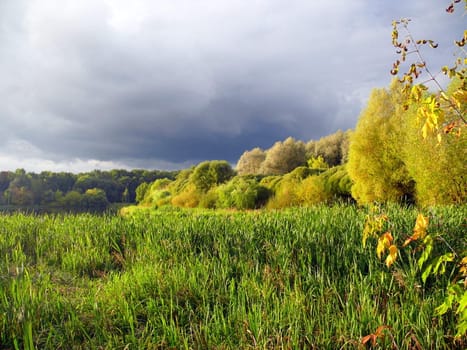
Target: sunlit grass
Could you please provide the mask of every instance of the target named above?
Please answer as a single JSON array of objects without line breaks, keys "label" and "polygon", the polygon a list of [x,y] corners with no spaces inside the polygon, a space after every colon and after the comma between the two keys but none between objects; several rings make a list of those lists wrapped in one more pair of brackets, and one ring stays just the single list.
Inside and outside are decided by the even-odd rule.
[{"label": "sunlit grass", "polygon": [[[265,212],[169,211],[146,210],[133,212],[125,217],[84,215],[48,216],[9,215],[0,217],[0,347],[13,349],[104,348],[110,349],[173,348],[189,349],[286,348],[357,348],[362,336],[372,333],[379,325],[387,325],[399,348],[409,348],[418,342],[422,348],[451,348],[455,325],[450,318],[433,318],[433,310],[442,300],[442,290],[435,289],[436,280],[424,286],[416,272],[410,253],[402,256],[390,271],[376,258],[372,246],[363,247],[360,238],[367,210],[351,206],[319,207]],[[465,207],[435,208],[431,213],[440,232],[444,232],[453,244],[465,244]],[[388,207],[395,232],[410,234],[417,210]],[[391,346],[391,338],[380,341],[382,348]]]}]

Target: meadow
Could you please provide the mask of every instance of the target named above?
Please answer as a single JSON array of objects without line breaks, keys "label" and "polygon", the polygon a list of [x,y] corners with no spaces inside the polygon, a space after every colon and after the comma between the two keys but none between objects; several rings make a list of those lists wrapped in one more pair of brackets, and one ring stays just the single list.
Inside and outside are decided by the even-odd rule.
[{"label": "meadow", "polygon": [[[404,250],[390,269],[376,257],[374,239],[363,248],[362,233],[368,209],[350,205],[322,206],[309,208],[243,212],[196,210],[139,210],[126,216],[81,214],[77,215],[40,215],[6,214],[0,217],[0,349],[363,349],[361,338],[375,332],[379,326],[388,326],[373,348],[390,349],[460,349],[466,343],[454,342],[455,322],[453,313],[435,318],[434,309],[444,300],[443,278],[430,278],[423,284],[416,263],[417,251]],[[465,249],[467,208],[463,206],[430,208],[430,230],[440,232],[453,249]],[[417,213],[416,209],[391,206],[383,208],[391,219],[389,228],[397,240],[402,241],[411,234]],[[441,244],[439,249],[449,249]]]}]

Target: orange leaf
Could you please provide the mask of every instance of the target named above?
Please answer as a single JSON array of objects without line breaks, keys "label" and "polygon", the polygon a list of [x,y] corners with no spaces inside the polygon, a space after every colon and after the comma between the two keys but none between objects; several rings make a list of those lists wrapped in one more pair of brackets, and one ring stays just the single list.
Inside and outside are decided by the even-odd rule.
[{"label": "orange leaf", "polygon": [[376,336],[373,334],[369,334],[371,335],[368,335],[362,338],[361,342],[362,344],[366,344],[370,339],[371,341],[373,346],[377,345],[376,344]]},{"label": "orange leaf", "polygon": [[461,267],[460,269],[460,273],[465,277],[467,277],[467,256],[463,258],[460,263]]},{"label": "orange leaf", "polygon": [[382,326],[379,326],[374,334],[378,337],[381,337],[383,331],[387,328],[389,328],[389,327],[385,325],[380,325]]},{"label": "orange leaf", "polygon": [[376,346],[378,337],[379,338],[383,338],[384,336],[383,331],[389,327],[385,325],[381,325],[383,326],[379,326],[376,330],[375,333],[371,334],[368,335],[362,338],[361,341],[362,344],[365,344],[371,340],[371,342],[372,346]]},{"label": "orange leaf", "polygon": [[401,246],[404,247],[405,247],[413,241],[416,240],[412,237],[414,236],[412,236],[410,237],[404,241],[403,245]]}]

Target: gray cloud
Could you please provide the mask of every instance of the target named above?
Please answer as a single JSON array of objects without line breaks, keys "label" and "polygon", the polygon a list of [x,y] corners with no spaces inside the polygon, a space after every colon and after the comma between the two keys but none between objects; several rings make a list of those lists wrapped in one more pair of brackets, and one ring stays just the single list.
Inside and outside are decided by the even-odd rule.
[{"label": "gray cloud", "polygon": [[[462,25],[443,13],[444,9],[431,7],[424,1],[393,1],[389,5],[384,1],[300,1],[286,2],[278,0],[247,2],[229,0],[175,1],[130,1],[82,0],[78,1],[38,0],[26,1],[6,0],[0,3],[0,75],[0,96],[4,102],[0,107],[0,167],[21,164],[17,159],[28,159],[37,169],[55,164],[84,167],[87,161],[90,166],[155,166],[178,167],[205,159],[225,159],[235,162],[243,151],[258,146],[265,148],[290,135],[304,140],[315,139],[340,129],[352,128],[371,88],[386,86],[390,79],[388,71],[394,55],[390,43],[391,19],[414,15],[419,22],[414,28],[424,34],[450,33]],[[452,48],[448,47],[429,57],[438,62]]]}]

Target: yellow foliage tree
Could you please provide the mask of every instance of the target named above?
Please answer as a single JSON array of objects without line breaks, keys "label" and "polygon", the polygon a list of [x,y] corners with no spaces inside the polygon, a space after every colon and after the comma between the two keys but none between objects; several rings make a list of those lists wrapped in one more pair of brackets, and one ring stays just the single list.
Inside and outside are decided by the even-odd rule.
[{"label": "yellow foliage tree", "polygon": [[[406,113],[403,123],[405,133],[402,151],[408,172],[415,183],[415,194],[417,203],[423,206],[438,204],[453,204],[466,202],[467,194],[467,178],[465,170],[467,159],[466,147],[467,143],[467,134],[450,132],[443,135],[442,142],[439,142],[438,135],[432,132],[420,133],[419,130],[426,124],[426,120],[419,117],[419,105],[414,103]],[[451,111],[445,110],[445,123],[450,123],[458,120],[458,116]],[[447,92],[447,97],[459,89],[460,81],[454,80]],[[465,104],[461,107],[465,109]]]},{"label": "yellow foliage tree", "polygon": [[407,171],[401,152],[401,144],[404,133],[402,128],[403,108],[405,97],[401,90],[400,82],[393,81],[389,90],[383,89],[376,89],[372,92],[366,109],[362,112],[355,130],[351,137],[348,166],[347,167],[349,175],[353,182],[352,195],[359,203],[399,201],[405,197],[410,198],[413,192],[413,183]]}]

